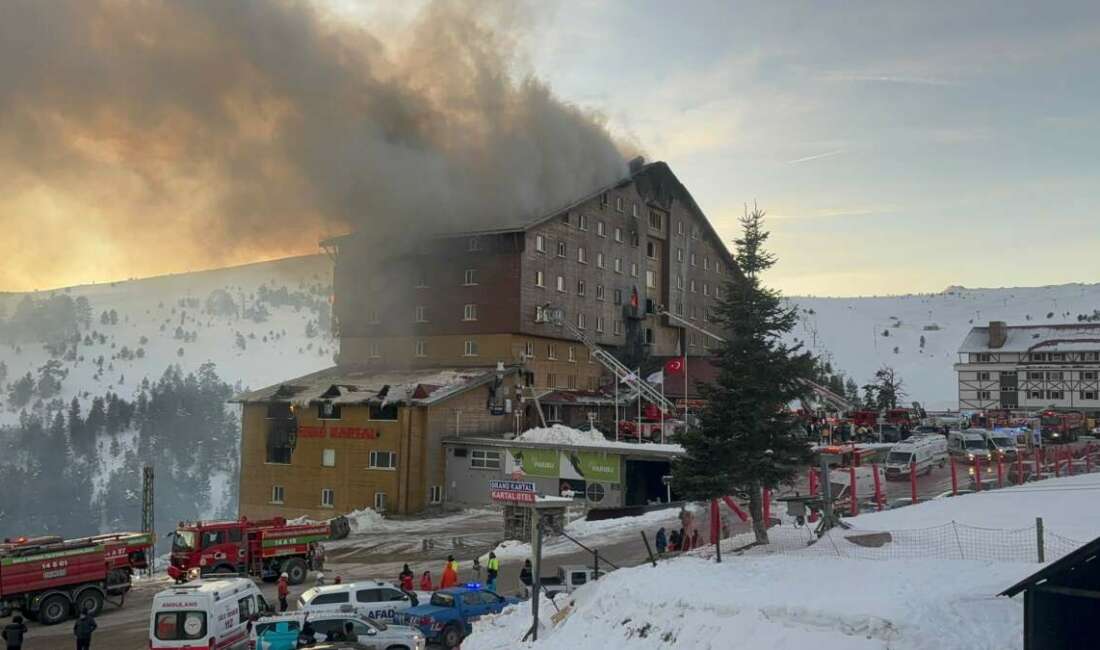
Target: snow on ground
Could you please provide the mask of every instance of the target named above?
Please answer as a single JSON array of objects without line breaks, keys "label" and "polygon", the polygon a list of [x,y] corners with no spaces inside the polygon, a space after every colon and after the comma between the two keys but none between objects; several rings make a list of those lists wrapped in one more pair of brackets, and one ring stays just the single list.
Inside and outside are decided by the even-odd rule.
[{"label": "snow on ground", "polygon": [[[732,558],[720,565],[687,556],[660,563],[656,569],[646,565],[617,571],[573,593],[574,608],[557,626],[550,621],[556,609],[545,600],[539,608],[545,623],[537,644],[519,642],[532,622],[527,602],[476,623],[474,634],[463,643],[464,649],[491,650],[530,647],[577,650],[684,648],[725,650],[775,648],[930,650],[934,649],[1001,650],[1022,646],[1022,601],[993,596],[1035,569],[1034,565],[968,561],[899,561],[888,564],[840,559],[829,561],[790,557]],[[559,597],[558,607],[564,607],[567,600]]]},{"label": "snow on ground", "polygon": [[1065,285],[1027,288],[976,289],[952,287],[940,294],[853,298],[791,297],[789,301],[800,306],[801,323],[790,336],[803,341],[814,352],[831,354],[834,366],[862,385],[870,380],[877,369],[883,365],[894,367],[903,379],[909,399],[921,401],[926,408],[940,409],[957,408],[957,381],[952,365],[957,359],[957,351],[971,327],[987,325],[990,320],[1004,320],[1010,325],[1036,325],[1078,322],[1078,314],[1090,315],[1100,307],[1100,284],[1069,284]]}]

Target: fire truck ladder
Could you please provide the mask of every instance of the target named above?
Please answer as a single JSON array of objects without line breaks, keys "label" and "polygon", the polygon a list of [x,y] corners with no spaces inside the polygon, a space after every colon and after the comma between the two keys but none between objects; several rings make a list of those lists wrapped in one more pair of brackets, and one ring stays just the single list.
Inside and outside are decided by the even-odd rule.
[{"label": "fire truck ladder", "polygon": [[675,405],[661,394],[662,393],[625,366],[612,355],[596,344],[583,332],[562,318],[562,310],[552,310],[555,323],[560,325],[572,336],[580,340],[588,349],[592,358],[596,359],[616,377],[617,381],[625,384],[635,390],[639,396],[656,405],[667,413],[675,412]]}]

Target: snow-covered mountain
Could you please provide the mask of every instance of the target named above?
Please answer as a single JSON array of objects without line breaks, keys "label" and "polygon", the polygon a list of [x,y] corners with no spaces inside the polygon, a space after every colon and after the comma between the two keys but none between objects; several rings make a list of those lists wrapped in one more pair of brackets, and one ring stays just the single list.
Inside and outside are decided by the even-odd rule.
[{"label": "snow-covered mountain", "polygon": [[15,317],[25,299],[42,303],[54,295],[86,300],[90,310],[90,324],[79,326],[79,343],[59,355],[39,341],[4,342],[0,336],[0,360],[7,368],[7,378],[0,377],[0,424],[14,424],[22,408],[32,409],[39,395],[25,405],[13,405],[7,392],[13,382],[29,373],[36,382],[44,365],[51,360],[60,361],[61,388],[49,398],[69,403],[74,396],[81,398],[86,413],[88,400],[109,391],[129,400],[144,377],[155,382],[170,364],[178,364],[185,374],[197,370],[203,363],[213,362],[222,381],[254,388],[331,366],[336,348],[327,319],[331,290],[331,263],[325,256],[314,255],[221,269],[29,293],[0,293],[0,324]]},{"label": "snow-covered mountain", "polygon": [[1100,310],[1100,284],[1069,284],[1065,285],[1023,288],[973,289],[953,286],[938,294],[851,298],[794,297],[788,299],[800,307],[801,322],[792,335],[816,352],[830,355],[835,368],[853,378],[861,385],[870,381],[875,371],[884,365],[893,367],[903,379],[908,401],[918,400],[928,409],[957,408],[957,380],[952,366],[957,360],[957,349],[972,326],[984,325],[993,320],[1006,321],[1009,325],[1075,323],[1084,317],[1096,318],[1096,310]]}]

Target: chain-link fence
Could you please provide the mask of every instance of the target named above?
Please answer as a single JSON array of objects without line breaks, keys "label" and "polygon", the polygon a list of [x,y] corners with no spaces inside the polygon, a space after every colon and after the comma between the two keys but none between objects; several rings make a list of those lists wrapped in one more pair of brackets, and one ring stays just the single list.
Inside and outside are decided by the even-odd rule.
[{"label": "chain-link fence", "polygon": [[[752,532],[722,540],[722,555],[758,555],[791,554],[812,557],[833,557],[876,560],[920,559],[983,560],[1024,563],[1056,560],[1084,544],[1045,529],[1040,536],[1038,524],[1021,529],[991,529],[953,522],[928,528],[887,531],[870,531],[834,528],[819,539],[809,527],[777,526],[768,530],[769,544],[755,546]],[[713,544],[687,552],[693,556],[713,558],[716,552]]]}]

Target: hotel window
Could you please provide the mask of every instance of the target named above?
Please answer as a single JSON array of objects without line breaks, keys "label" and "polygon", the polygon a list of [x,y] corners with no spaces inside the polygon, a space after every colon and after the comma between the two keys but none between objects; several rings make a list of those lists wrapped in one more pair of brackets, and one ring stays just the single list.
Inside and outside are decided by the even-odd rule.
[{"label": "hotel window", "polygon": [[368,353],[370,358],[381,358],[380,345],[377,341],[373,341],[369,343],[368,349]]},{"label": "hotel window", "polygon": [[374,510],[378,512],[386,512],[386,500],[387,502],[386,494],[382,492],[376,492],[374,496]]},{"label": "hotel window", "polygon": [[1080,400],[1093,401],[1097,400],[1097,391],[1080,391]]},{"label": "hotel window", "polygon": [[[420,289],[427,288],[429,287],[427,275],[422,272],[417,278],[415,288]],[[371,290],[374,290],[373,286]]]},{"label": "hotel window", "polygon": [[606,223],[602,220],[597,220],[597,229],[596,231],[598,236],[602,237],[606,237]]},{"label": "hotel window", "polygon": [[476,269],[466,269],[464,272],[464,277],[463,284],[466,286],[476,285]]},{"label": "hotel window", "polygon": [[637,202],[632,202],[632,216],[636,218],[639,217],[639,211]]},{"label": "hotel window", "polygon": [[683,316],[683,303],[678,301],[675,305],[675,314],[679,316]]},{"label": "hotel window", "polygon": [[380,469],[393,470],[397,468],[397,453],[389,451],[370,451],[368,469]]},{"label": "hotel window", "polygon": [[704,261],[703,268],[704,266],[704,271],[708,271],[709,269],[709,258],[706,256],[704,256]]},{"label": "hotel window", "polygon": [[1026,377],[1030,380],[1036,380],[1040,381],[1044,379],[1044,372],[1028,372]]},{"label": "hotel window", "polygon": [[689,333],[689,347],[695,347],[696,343],[696,335],[694,332],[690,332],[692,333]]},{"label": "hotel window", "polygon": [[1043,399],[1043,391],[1029,391],[1028,395],[1029,399]]},{"label": "hotel window", "polygon": [[468,251],[472,252],[481,250],[481,243],[479,237],[474,236],[468,238]]},{"label": "hotel window", "polygon": [[596,323],[595,327],[596,331],[601,333],[604,332],[604,317],[600,316],[597,316]]},{"label": "hotel window", "polygon": [[646,251],[647,257],[652,259],[656,259],[656,247],[655,243],[651,241],[647,241],[646,247]]},{"label": "hotel window", "polygon": [[978,375],[978,380],[983,381],[989,381],[990,379],[990,373],[988,372],[979,372]]},{"label": "hotel window", "polygon": [[978,391],[978,399],[983,400],[989,400],[990,398],[990,392],[988,391]]},{"label": "hotel window", "polygon": [[684,277],[680,274],[676,274],[676,288],[682,290],[684,287]]},{"label": "hotel window", "polygon": [[588,225],[587,216],[582,214],[578,216],[578,229],[587,231]]},{"label": "hotel window", "polygon": [[719,298],[720,297],[719,292],[719,286],[715,285],[713,289],[713,294],[715,298]]},{"label": "hotel window", "polygon": [[534,358],[534,343],[529,341],[524,343],[524,356],[527,358]]},{"label": "hotel window", "polygon": [[554,388],[556,385],[556,377],[554,373],[548,373],[547,376],[546,388]]},{"label": "hotel window", "polygon": [[430,487],[429,492],[429,499],[430,503],[434,504],[438,504],[442,502],[442,486],[435,485]]},{"label": "hotel window", "polygon": [[500,460],[500,452],[494,451],[472,449],[470,453],[470,467],[477,469],[499,469],[501,465]]},{"label": "hotel window", "polygon": [[678,220],[677,223],[677,235],[682,236],[684,233],[684,225],[682,220]]},{"label": "hotel window", "polygon": [[694,321],[697,317],[697,310],[695,306],[691,306],[690,309],[689,314],[689,318]]},{"label": "hotel window", "polygon": [[464,356],[471,357],[478,356],[478,345],[476,340],[464,340]]},{"label": "hotel window", "polygon": [[622,229],[621,227],[616,227],[614,231],[614,237],[615,241],[621,243],[623,242]]},{"label": "hotel window", "polygon": [[367,319],[369,324],[379,324],[380,320],[379,311],[375,308],[368,309]]},{"label": "hotel window", "polygon": [[645,328],[645,334],[644,338],[645,340],[645,344],[649,345],[653,344],[655,340],[655,336],[653,328]]},{"label": "hotel window", "polygon": [[557,291],[564,293],[566,291],[565,284],[565,280],[564,276],[559,275],[556,279],[556,287]]},{"label": "hotel window", "polygon": [[624,199],[619,195],[616,199],[616,209],[619,213],[624,212]]},{"label": "hotel window", "polygon": [[561,223],[565,225],[570,225],[571,223],[570,216],[568,213],[564,213],[561,217]]},{"label": "hotel window", "polygon": [[535,285],[539,287],[545,287],[544,280],[544,272],[538,269],[535,273]]},{"label": "hotel window", "polygon": [[603,192],[600,196],[600,207],[605,209],[608,205],[609,201],[609,197],[607,192]]},{"label": "hotel window", "polygon": [[699,231],[697,226],[693,226],[691,230],[691,238],[694,239],[698,239],[699,235]]},{"label": "hotel window", "polygon": [[621,258],[615,258],[614,263],[614,271],[618,273],[622,273],[623,266]]},{"label": "hotel window", "polygon": [[543,235],[537,234],[535,238],[535,247],[538,252],[545,252],[545,239]]},{"label": "hotel window", "polygon": [[646,284],[648,288],[656,288],[655,275],[655,271],[647,270],[646,273]]},{"label": "hotel window", "polygon": [[271,503],[276,504],[283,504],[285,497],[285,490],[284,486],[273,485],[272,488],[271,499]]},{"label": "hotel window", "polygon": [[631,246],[638,247],[640,242],[639,234],[635,231],[631,231]]},{"label": "hotel window", "polygon": [[478,317],[477,316],[477,304],[464,304],[463,319],[465,321],[476,321]]},{"label": "hotel window", "polygon": [[623,297],[622,290],[620,289],[615,289],[613,293],[613,305],[621,305]]},{"label": "hotel window", "polygon": [[703,285],[703,292],[704,296],[708,296],[710,295],[709,290],[709,286],[708,284],[704,282]]},{"label": "hotel window", "polygon": [[681,264],[684,260],[684,252],[682,248],[677,248],[676,251],[677,262],[681,262]]},{"label": "hotel window", "polygon": [[1059,371],[1046,372],[1046,379],[1049,381],[1059,381],[1063,380],[1063,372]]},{"label": "hotel window", "polygon": [[426,357],[426,344],[424,339],[418,339],[415,343],[415,356],[420,357]]},{"label": "hotel window", "polygon": [[1046,394],[1048,399],[1053,400],[1060,400],[1064,399],[1064,395],[1063,391],[1052,391],[1048,390]]},{"label": "hotel window", "polygon": [[322,449],[322,467],[335,467],[335,449]]},{"label": "hotel window", "polygon": [[1100,352],[1085,352],[1082,356],[1082,360],[1088,362],[1095,362],[1100,360]]},{"label": "hotel window", "polygon": [[385,405],[377,404],[370,404],[368,408],[368,419],[372,421],[397,421],[399,416],[399,409],[397,404],[390,403]]},{"label": "hotel window", "polygon": [[550,360],[557,360],[556,349],[555,344],[547,344],[547,358]]},{"label": "hotel window", "polygon": [[1087,371],[1081,374],[1083,380],[1097,380],[1097,372]]},{"label": "hotel window", "polygon": [[649,224],[650,228],[658,230],[662,230],[663,220],[663,216],[658,212],[651,210],[649,217]]},{"label": "hotel window", "polygon": [[691,252],[690,257],[690,263],[693,267],[697,266],[696,261],[697,263],[696,254]]},{"label": "hotel window", "polygon": [[569,346],[568,351],[568,355],[567,357],[569,362],[576,362],[575,349],[573,346]]},{"label": "hotel window", "polygon": [[323,488],[321,492],[321,506],[329,508],[334,507],[334,490],[330,488]]},{"label": "hotel window", "polygon": [[584,313],[577,313],[577,329],[584,330],[586,326],[586,318]]},{"label": "hotel window", "polygon": [[596,285],[595,294],[596,299],[601,301],[605,300],[605,294],[603,285]]},{"label": "hotel window", "polygon": [[428,322],[426,316],[426,306],[416,306],[414,314],[416,322],[421,323]]},{"label": "hotel window", "polygon": [[318,403],[318,419],[329,420],[337,420],[341,419],[341,406],[328,401],[323,401]]},{"label": "hotel window", "polygon": [[697,287],[695,279],[691,279],[689,283],[689,287],[691,292],[695,293],[697,291]]},{"label": "hotel window", "polygon": [[586,288],[584,280],[578,280],[577,287],[577,296],[586,296]]},{"label": "hotel window", "polygon": [[586,264],[587,262],[587,257],[586,248],[582,246],[583,247],[578,247],[578,262]]},{"label": "hotel window", "polygon": [[630,275],[635,278],[638,277],[638,267],[637,263],[631,263],[631,270]]},{"label": "hotel window", "polygon": [[613,320],[613,335],[621,335],[623,331],[623,321],[619,320]]},{"label": "hotel window", "polygon": [[604,259],[604,254],[601,252],[597,252],[596,260],[596,264],[598,268],[604,268],[605,264]]},{"label": "hotel window", "polygon": [[567,257],[567,244],[563,241],[559,241],[557,247],[557,253],[558,257],[563,258]]}]

